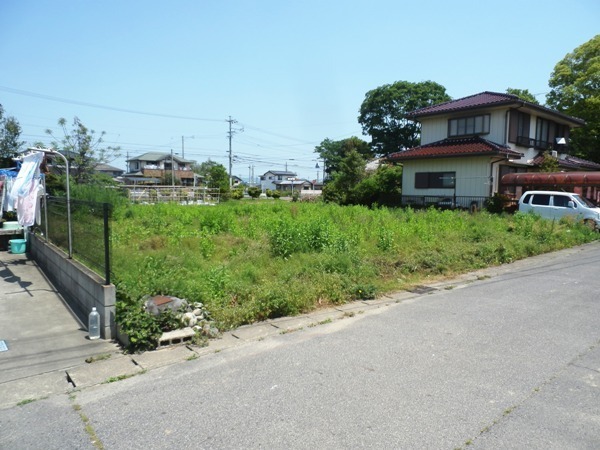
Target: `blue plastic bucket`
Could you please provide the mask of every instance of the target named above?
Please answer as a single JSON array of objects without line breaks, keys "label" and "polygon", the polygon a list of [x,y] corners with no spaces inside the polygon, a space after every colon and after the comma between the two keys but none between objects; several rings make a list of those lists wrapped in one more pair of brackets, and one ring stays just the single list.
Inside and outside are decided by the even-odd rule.
[{"label": "blue plastic bucket", "polygon": [[10,248],[11,253],[16,254],[21,254],[25,253],[26,249],[26,242],[28,242],[24,239],[12,239],[14,240],[9,240]]}]

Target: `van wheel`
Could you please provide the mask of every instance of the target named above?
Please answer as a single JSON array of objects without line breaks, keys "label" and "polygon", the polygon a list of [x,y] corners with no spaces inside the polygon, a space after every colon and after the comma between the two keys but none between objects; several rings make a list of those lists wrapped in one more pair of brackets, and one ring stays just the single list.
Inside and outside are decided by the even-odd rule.
[{"label": "van wheel", "polygon": [[592,231],[596,231],[597,229],[596,225],[594,221],[590,219],[587,219],[583,221],[584,225],[591,229]]},{"label": "van wheel", "polygon": [[476,202],[472,202],[469,207],[469,212],[472,214],[477,212],[479,208],[478,203]]}]

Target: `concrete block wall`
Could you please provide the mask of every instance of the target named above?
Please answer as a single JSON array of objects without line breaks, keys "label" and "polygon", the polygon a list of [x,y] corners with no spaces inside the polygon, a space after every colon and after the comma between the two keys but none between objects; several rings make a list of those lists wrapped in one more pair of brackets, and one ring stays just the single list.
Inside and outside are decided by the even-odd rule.
[{"label": "concrete block wall", "polygon": [[101,322],[101,338],[106,339],[116,339],[116,324],[115,320],[116,308],[116,289],[113,284],[105,285],[104,279],[74,259],[68,259],[66,254],[55,246],[36,235],[30,233],[27,237],[28,241],[28,252],[65,300],[69,306],[85,327],[87,328],[88,316],[94,306],[100,314]]}]

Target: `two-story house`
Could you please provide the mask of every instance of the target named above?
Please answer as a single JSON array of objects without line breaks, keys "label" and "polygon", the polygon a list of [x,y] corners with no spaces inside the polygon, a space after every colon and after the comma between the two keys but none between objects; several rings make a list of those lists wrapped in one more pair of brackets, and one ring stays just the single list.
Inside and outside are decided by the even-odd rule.
[{"label": "two-story house", "polygon": [[267,189],[272,190],[277,190],[277,182],[287,181],[291,178],[297,177],[297,174],[295,172],[287,171],[281,171],[271,170],[266,172],[260,176],[260,184],[262,192],[266,192]]},{"label": "two-story house", "polygon": [[142,155],[127,160],[128,173],[124,176],[129,179],[136,177],[148,179],[165,179],[174,176],[175,180],[183,185],[194,185],[194,174],[190,167],[196,162],[182,158],[177,155],[171,153],[149,152]]},{"label": "two-story house", "polygon": [[438,202],[455,202],[454,206],[471,207],[481,207],[485,199],[500,191],[499,181],[504,174],[511,173],[537,171],[543,159],[544,152],[548,151],[559,160],[561,167],[570,170],[594,170],[595,163],[571,157],[567,154],[570,129],[583,126],[584,121],[535,104],[524,101],[514,95],[490,92],[483,92],[478,94],[419,109],[408,114],[409,118],[421,123],[421,146],[388,155],[388,160],[403,164],[403,204],[434,204]]}]

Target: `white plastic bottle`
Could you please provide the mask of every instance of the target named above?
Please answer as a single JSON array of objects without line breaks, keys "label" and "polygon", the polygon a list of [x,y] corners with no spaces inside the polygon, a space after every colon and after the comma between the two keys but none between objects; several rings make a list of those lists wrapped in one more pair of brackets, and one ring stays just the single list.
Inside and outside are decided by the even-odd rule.
[{"label": "white plastic bottle", "polygon": [[88,331],[90,340],[99,339],[100,335],[100,316],[95,307],[93,307],[89,315],[88,322]]}]

